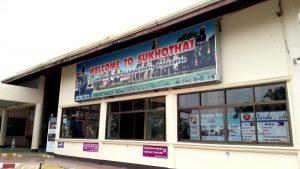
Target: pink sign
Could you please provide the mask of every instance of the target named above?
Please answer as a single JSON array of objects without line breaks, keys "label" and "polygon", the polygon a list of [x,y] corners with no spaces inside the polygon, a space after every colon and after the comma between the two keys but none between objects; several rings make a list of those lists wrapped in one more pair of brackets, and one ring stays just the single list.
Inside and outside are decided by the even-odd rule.
[{"label": "pink sign", "polygon": [[98,152],[99,144],[97,143],[83,143],[83,151],[92,152]]},{"label": "pink sign", "polygon": [[168,147],[166,146],[150,146],[144,145],[143,148],[143,156],[146,157],[162,158],[168,158]]}]

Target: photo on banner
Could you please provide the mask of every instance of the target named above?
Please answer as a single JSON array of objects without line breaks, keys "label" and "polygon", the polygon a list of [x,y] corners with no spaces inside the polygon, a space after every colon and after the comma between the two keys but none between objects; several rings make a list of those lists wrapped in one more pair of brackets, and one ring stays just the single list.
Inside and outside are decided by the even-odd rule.
[{"label": "photo on banner", "polygon": [[153,38],[147,41],[124,48],[77,64],[76,71],[75,100],[78,101],[89,99],[129,93],[157,89],[203,82],[220,81],[220,76],[218,72],[217,59],[217,36],[216,21],[212,20],[202,23],[165,35]]}]

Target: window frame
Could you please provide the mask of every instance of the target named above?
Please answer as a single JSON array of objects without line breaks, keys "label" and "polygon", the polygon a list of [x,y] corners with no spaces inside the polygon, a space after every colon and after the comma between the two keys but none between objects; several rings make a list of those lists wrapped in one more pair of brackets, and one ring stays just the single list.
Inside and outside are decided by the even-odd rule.
[{"label": "window frame", "polygon": [[[100,118],[101,114],[100,112],[101,108],[101,104],[90,104],[88,105],[82,105],[78,106],[66,107],[62,108],[61,115],[61,120],[60,118],[61,124],[60,122],[60,127],[59,131],[60,129],[59,138],[62,139],[69,139],[76,140],[74,139],[91,140],[95,140],[99,139],[100,122]],[[89,138],[83,137],[62,137],[62,130],[63,118],[64,110],[69,109],[69,110],[75,108],[79,108],[79,113],[81,113],[81,107],[86,107],[88,106],[89,108],[89,115],[92,111],[92,106],[98,106],[99,108],[99,113],[98,122],[97,120],[91,122],[95,122],[97,121],[98,123],[98,127],[97,131],[96,136],[95,138],[87,137]],[[72,117],[71,112],[68,117],[67,115],[67,117],[71,122]],[[86,119],[83,121],[92,121],[90,120],[86,120]],[[86,128],[85,127],[84,132],[86,132]],[[81,130],[83,130],[83,125],[82,128]]]},{"label": "window frame", "polygon": [[[106,118],[106,122],[105,139],[108,140],[121,140],[140,141],[160,141],[164,142],[166,141],[166,96],[165,95],[159,96],[140,98],[128,100],[123,100],[112,102],[108,102],[107,105]],[[120,138],[120,122],[121,114],[126,114],[128,113],[144,113],[144,130],[143,139],[133,139],[135,138],[130,139],[124,138]],[[164,117],[163,121],[164,125],[164,138],[162,139],[148,138],[148,132],[147,134],[148,124],[148,114],[155,112],[162,112],[164,113]],[[109,127],[109,119],[111,114],[115,114],[119,115],[119,122],[118,137],[108,137]],[[165,107],[163,108],[161,108],[151,109],[151,105],[150,103],[152,98],[161,98],[159,97],[163,97],[165,102]],[[147,100],[148,104],[142,111],[142,109],[136,110],[134,105],[136,100],[140,100],[141,99]],[[133,110],[129,111],[121,111],[121,102],[123,102],[124,101],[132,101],[133,106]],[[112,104],[113,103],[119,103],[119,111],[117,112],[110,112],[110,104]]]},{"label": "window frame", "polygon": [[[287,82],[276,82],[272,83],[268,83],[253,85],[249,85],[229,88],[225,88],[210,90],[188,93],[184,93],[177,95],[177,142],[193,143],[218,144],[237,145],[270,146],[282,146],[286,147],[293,146],[294,144],[291,121],[290,111],[288,87]],[[199,110],[199,116],[201,116],[201,109],[213,109],[215,108],[222,108],[224,113],[223,115],[224,123],[224,141],[212,141],[202,140],[201,133],[200,133],[200,140],[181,139],[179,134],[180,132],[180,112],[183,111]],[[288,115],[288,127],[289,143],[278,142],[274,142],[264,143],[258,141],[258,133],[256,115],[256,106],[265,105],[274,105],[276,104],[285,104],[286,108],[285,112],[286,111]],[[228,141],[229,132],[228,129],[227,109],[237,107],[244,107],[249,106],[253,107],[253,111],[255,120],[255,134],[256,140],[255,142],[235,141]],[[281,84],[285,87],[285,92],[286,96],[285,100],[278,100],[274,101],[274,100],[262,102],[258,102],[255,97],[255,87],[265,86],[272,85],[278,85]],[[226,90],[245,88],[248,88],[249,86],[252,90],[253,94],[253,103],[231,104],[227,104]],[[201,93],[210,92],[215,91],[224,91],[224,104],[216,105],[207,105],[203,106],[201,101]],[[179,99],[180,95],[193,94],[198,94],[200,98],[200,106],[186,107],[179,107]],[[199,122],[200,128],[200,132],[201,132],[201,125]]]}]

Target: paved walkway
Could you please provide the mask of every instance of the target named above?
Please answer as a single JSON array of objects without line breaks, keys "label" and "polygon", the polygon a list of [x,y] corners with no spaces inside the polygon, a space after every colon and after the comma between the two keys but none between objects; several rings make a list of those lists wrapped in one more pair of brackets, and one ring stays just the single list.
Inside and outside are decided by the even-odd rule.
[{"label": "paved walkway", "polygon": [[49,155],[43,152],[35,153],[30,152],[30,149],[20,149],[11,151],[10,149],[1,149],[0,152],[1,156],[0,157],[0,163],[12,163],[19,164],[15,166],[17,167],[15,168],[25,169],[39,169],[40,164],[42,163],[42,169],[126,169],[124,168],[118,167],[105,165],[93,164],[94,163],[81,162],[74,160],[62,158],[54,157],[53,155]]}]

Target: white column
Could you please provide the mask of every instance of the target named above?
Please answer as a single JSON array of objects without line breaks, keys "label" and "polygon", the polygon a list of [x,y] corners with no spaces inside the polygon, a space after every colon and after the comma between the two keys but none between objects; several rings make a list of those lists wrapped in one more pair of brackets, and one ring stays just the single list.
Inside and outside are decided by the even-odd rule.
[{"label": "white column", "polygon": [[31,146],[31,149],[34,151],[38,150],[39,143],[41,135],[40,132],[41,134],[41,130],[42,124],[41,126],[42,116],[42,104],[36,104],[35,111],[34,121],[33,130]]},{"label": "white column", "polygon": [[100,109],[100,113],[99,128],[99,132],[98,137],[100,141],[101,141],[105,140],[106,130],[106,123],[107,107],[107,102],[101,102]]},{"label": "white column", "polygon": [[[103,142],[101,142],[105,140],[106,130],[106,126],[107,110],[107,102],[101,102],[100,108],[100,112],[99,129],[98,138],[99,142],[99,146],[100,150],[103,149]],[[104,154],[103,151],[100,151],[100,158],[101,160],[105,159],[103,158]]]},{"label": "white column", "polygon": [[177,95],[175,94],[168,94],[166,97],[166,140],[169,145],[168,148],[168,159],[169,163],[168,164],[168,168],[175,168],[176,163],[175,162],[175,149],[173,144],[177,142]]},{"label": "white column", "polygon": [[44,91],[45,77],[43,76],[41,76],[39,80],[39,86],[40,98],[40,102],[36,104],[35,108],[35,112],[34,121],[33,130],[31,146],[31,150],[33,151],[37,151],[40,143],[41,132],[43,112],[43,103]]},{"label": "white column", "polygon": [[7,125],[8,117],[8,111],[6,109],[2,109],[2,120],[1,124],[0,139],[0,147],[4,147],[5,146],[6,134]]}]

